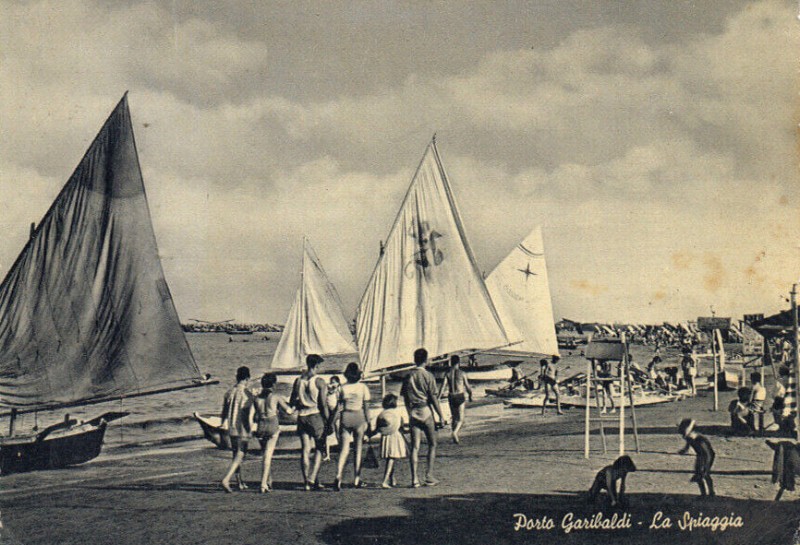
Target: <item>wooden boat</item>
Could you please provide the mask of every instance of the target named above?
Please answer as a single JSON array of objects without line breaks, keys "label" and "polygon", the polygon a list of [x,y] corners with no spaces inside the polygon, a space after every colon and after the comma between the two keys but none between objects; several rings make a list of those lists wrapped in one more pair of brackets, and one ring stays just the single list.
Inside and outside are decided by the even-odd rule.
[{"label": "wooden boat", "polygon": [[115,108],[39,225],[32,229],[30,238],[0,286],[0,408],[10,419],[8,436],[0,438],[0,473],[62,467],[85,462],[99,455],[108,423],[128,413],[107,413],[83,423],[67,418],[40,431],[22,432],[14,428],[17,415],[35,412],[45,416],[54,410],[213,384],[201,375],[185,339],[161,266],[139,166],[126,94]]},{"label": "wooden boat", "polygon": [[[652,393],[647,392],[642,394],[634,395],[634,403],[635,407],[647,406],[670,402],[682,399],[679,395]],[[505,403],[512,408],[541,408],[544,400],[544,394],[538,392],[523,398],[510,400]],[[586,408],[586,400],[585,396],[562,395],[560,401],[562,407]],[[620,407],[620,397],[615,394],[614,399],[615,407]],[[595,399],[591,397],[590,401],[592,408],[596,408]],[[630,406],[626,395],[623,403],[626,408]],[[555,401],[552,397],[548,406],[555,406]]]}]

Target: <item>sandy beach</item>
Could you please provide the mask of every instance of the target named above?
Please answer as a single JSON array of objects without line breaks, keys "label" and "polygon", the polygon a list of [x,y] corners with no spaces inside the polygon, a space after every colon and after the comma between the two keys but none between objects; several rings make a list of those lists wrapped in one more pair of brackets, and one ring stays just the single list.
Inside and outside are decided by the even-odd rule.
[{"label": "sandy beach", "polygon": [[[407,464],[400,467],[398,489],[379,490],[382,469],[366,469],[363,475],[372,488],[307,492],[300,490],[300,475],[294,438],[282,438],[274,465],[275,492],[258,495],[259,464],[252,456],[245,461],[244,474],[251,489],[226,495],[218,484],[228,462],[228,454],[199,439],[149,450],[117,449],[86,465],[64,470],[4,476],[0,504],[6,540],[26,544],[59,544],[330,543],[451,543],[455,544],[504,543],[792,543],[800,523],[797,495],[788,491],[781,502],[773,502],[776,491],[770,481],[772,452],[760,437],[726,437],[727,412],[712,412],[712,394],[704,393],[695,398],[638,410],[641,453],[636,453],[632,434],[626,435],[626,444],[639,470],[628,477],[629,508],[615,511],[606,504],[587,505],[583,496],[598,469],[617,458],[617,425],[609,422],[609,452],[603,455],[599,435],[592,436],[592,459],[583,459],[583,412],[572,408],[562,417],[533,410],[511,410],[490,426],[467,428],[462,445],[453,445],[443,430],[436,474],[442,481],[438,487],[411,489]],[[694,456],[676,454],[684,444],[675,427],[682,417],[696,418],[700,431],[710,438],[718,455],[713,474],[718,498],[700,501],[696,485],[690,482]],[[727,528],[681,528],[686,513],[702,522],[704,517],[728,517]],[[616,525],[615,529],[577,529],[583,518]],[[335,470],[334,462],[323,463],[322,482],[332,482]],[[673,527],[652,528],[654,517],[662,527],[669,518]],[[733,393],[722,393],[721,407],[726,406]],[[532,529],[516,528],[519,521]],[[534,529],[537,524],[553,529]]]}]

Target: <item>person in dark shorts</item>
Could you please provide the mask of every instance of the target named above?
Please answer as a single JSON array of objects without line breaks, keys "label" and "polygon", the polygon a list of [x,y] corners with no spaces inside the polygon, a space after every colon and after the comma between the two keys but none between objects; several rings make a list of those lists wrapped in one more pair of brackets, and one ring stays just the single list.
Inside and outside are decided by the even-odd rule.
[{"label": "person in dark shorts", "polygon": [[221,483],[223,489],[227,492],[231,493],[230,480],[235,474],[239,490],[243,490],[247,488],[242,478],[240,469],[247,450],[252,428],[251,409],[253,398],[252,393],[248,390],[247,385],[250,378],[250,371],[248,367],[242,366],[237,369],[236,378],[237,383],[226,392],[221,413],[222,428],[227,429],[233,456],[231,464]]},{"label": "person in dark shorts", "polygon": [[411,434],[411,466],[412,486],[417,487],[421,486],[418,473],[418,461],[422,435],[424,434],[428,443],[427,461],[428,465],[424,484],[428,486],[434,486],[439,483],[433,473],[437,443],[436,425],[433,412],[438,416],[442,426],[446,425],[438,400],[436,382],[433,374],[424,368],[427,361],[427,352],[423,347],[414,351],[414,361],[417,367],[406,376],[401,387],[401,393],[408,411]]},{"label": "person in dark shorts", "polygon": [[690,481],[698,484],[701,496],[705,497],[707,495],[711,497],[715,496],[712,480],[710,474],[715,457],[715,453],[708,439],[694,431],[695,421],[691,419],[683,419],[680,423],[678,427],[680,433],[686,441],[686,445],[678,452],[685,455],[690,447],[695,451],[696,455],[694,474]]},{"label": "person in dark shorts", "polygon": [[448,390],[448,400],[451,414],[452,432],[452,438],[454,443],[459,444],[460,440],[459,433],[464,424],[466,413],[466,401],[468,396],[470,402],[472,402],[473,396],[471,387],[466,374],[460,367],[460,359],[458,355],[453,355],[450,359],[450,369],[445,376],[445,379],[439,390],[438,396],[440,398],[446,386]]},{"label": "person in dark shorts", "polygon": [[[311,354],[306,357],[307,370],[295,380],[290,400],[290,405],[297,409],[298,416],[297,425],[297,432],[301,440],[301,469],[306,490],[325,488],[319,482],[318,476],[323,456],[326,450],[327,436],[330,431],[329,412],[326,398],[328,385],[324,378],[317,375],[317,366],[324,361],[322,357],[316,354]],[[313,449],[313,465],[311,461],[311,453]]]},{"label": "person in dark shorts", "polygon": [[545,413],[546,407],[550,397],[551,391],[555,398],[558,414],[563,415],[560,404],[560,396],[557,381],[557,370],[554,365],[559,361],[559,357],[554,355],[551,361],[544,359],[540,360],[540,381],[543,386],[545,396],[543,401],[541,414]]},{"label": "person in dark shorts", "polygon": [[[588,501],[593,504],[600,493],[603,489],[607,491],[611,506],[618,506],[625,507],[627,504],[627,499],[625,495],[626,479],[628,473],[636,471],[636,468],[630,456],[625,455],[620,457],[611,465],[606,466],[597,473],[588,495]],[[616,487],[619,480],[619,488]]]}]

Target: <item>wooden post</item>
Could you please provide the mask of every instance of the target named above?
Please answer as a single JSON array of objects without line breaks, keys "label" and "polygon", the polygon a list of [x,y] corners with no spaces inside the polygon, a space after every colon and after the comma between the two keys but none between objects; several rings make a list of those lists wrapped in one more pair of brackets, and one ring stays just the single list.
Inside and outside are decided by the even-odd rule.
[{"label": "wooden post", "polygon": [[620,362],[618,367],[620,378],[620,400],[619,404],[620,408],[619,415],[619,455],[622,456],[625,451],[625,419],[625,385],[624,360]]},{"label": "wooden post", "polygon": [[586,396],[585,419],[585,429],[584,452],[584,457],[589,460],[590,454],[590,390],[593,384],[593,375],[592,377],[593,366],[592,361],[587,359],[586,382]]},{"label": "wooden post", "polygon": [[9,428],[9,436],[13,436],[14,434],[14,430],[15,422],[17,414],[17,410],[16,408],[12,408],[11,410]]},{"label": "wooden post", "polygon": [[719,378],[717,366],[717,360],[716,341],[715,330],[710,331],[712,353],[713,373],[713,382],[714,402],[714,406],[713,411],[718,411],[719,402],[718,385]]},{"label": "wooden post", "polygon": [[[794,348],[795,394],[795,403],[800,407],[800,403],[797,402],[800,392],[800,343],[798,317],[797,296],[797,283],[792,285],[791,298],[792,324],[792,343]],[[800,409],[796,410],[796,428],[798,441],[800,441]]]},{"label": "wooden post", "polygon": [[383,374],[380,379],[381,389],[381,399],[383,399],[386,395],[386,388],[387,390],[386,383],[386,376],[387,375]]}]

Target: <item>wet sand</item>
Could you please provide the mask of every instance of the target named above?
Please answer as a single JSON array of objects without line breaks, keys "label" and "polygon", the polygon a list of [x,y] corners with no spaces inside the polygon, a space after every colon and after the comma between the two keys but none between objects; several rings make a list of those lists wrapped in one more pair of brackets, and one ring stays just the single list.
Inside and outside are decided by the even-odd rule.
[{"label": "wet sand", "polygon": [[[586,505],[584,495],[598,469],[614,460],[618,454],[617,423],[607,422],[609,453],[603,454],[599,436],[592,435],[592,459],[583,459],[583,412],[572,408],[565,416],[539,415],[539,410],[509,409],[488,424],[467,423],[461,446],[452,444],[447,431],[441,431],[436,471],[440,486],[411,489],[408,464],[399,466],[400,487],[389,491],[376,488],[303,492],[294,439],[283,438],[274,465],[275,492],[258,495],[259,463],[253,456],[245,460],[244,475],[251,487],[248,491],[225,494],[218,484],[230,456],[201,440],[151,449],[114,449],[91,463],[64,470],[5,476],[0,481],[0,505],[4,535],[25,544],[97,544],[290,543],[360,544],[427,543],[448,544],[533,543],[672,543],[789,544],[800,525],[798,493],[786,492],[782,501],[774,504],[775,489],[770,481],[772,453],[762,438],[726,437],[727,412],[711,412],[713,394],[705,393],[696,398],[637,410],[641,449],[637,455],[632,434],[626,435],[626,445],[639,470],[628,478],[629,508],[617,511],[601,500],[594,506]],[[676,423],[685,416],[697,419],[700,432],[709,437],[717,453],[713,476],[718,499],[700,500],[696,484],[690,483],[694,456],[676,454],[684,443],[676,431]],[[680,530],[678,522],[685,514],[742,517],[743,528]],[[629,520],[630,528],[565,531],[561,521],[571,512],[574,520],[595,517],[600,511],[605,519]],[[518,512],[533,520],[553,520],[553,530],[514,530]],[[673,528],[649,529],[658,512],[672,520]],[[377,486],[382,476],[382,469],[364,469],[364,480]],[[322,482],[332,483],[335,471],[334,461],[323,463]],[[722,393],[720,407],[724,409],[734,393]],[[352,483],[352,465],[344,482]]]}]

